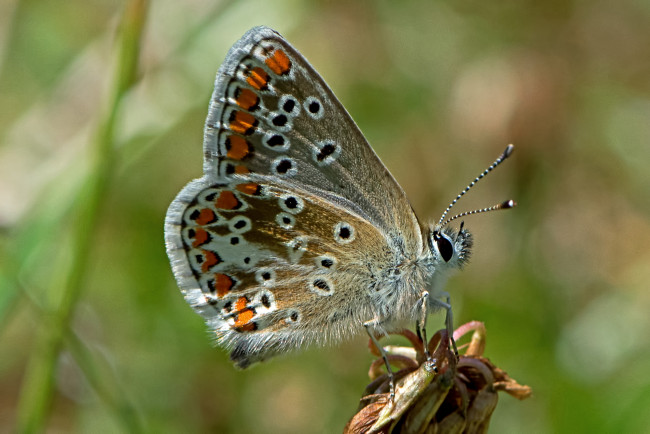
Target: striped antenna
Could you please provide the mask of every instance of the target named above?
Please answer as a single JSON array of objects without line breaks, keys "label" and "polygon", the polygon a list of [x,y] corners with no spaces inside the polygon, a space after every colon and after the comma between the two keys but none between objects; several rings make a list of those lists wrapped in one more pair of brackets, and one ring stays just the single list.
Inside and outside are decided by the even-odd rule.
[{"label": "striped antenna", "polygon": [[442,215],[438,223],[438,227],[444,226],[453,220],[462,216],[490,211],[494,210],[511,208],[516,205],[515,202],[510,200],[492,207],[471,211],[457,215],[444,222],[446,216],[451,209],[465,193],[466,193],[483,178],[511,155],[514,149],[513,145],[509,144],[501,155],[486,169],[467,186],[449,205]]},{"label": "striped antenna", "polygon": [[497,210],[513,208],[517,204],[513,200],[509,200],[502,203],[489,207],[481,209],[464,212],[453,216],[440,225],[440,227],[444,227],[452,221],[458,218],[470,215],[493,211]]}]

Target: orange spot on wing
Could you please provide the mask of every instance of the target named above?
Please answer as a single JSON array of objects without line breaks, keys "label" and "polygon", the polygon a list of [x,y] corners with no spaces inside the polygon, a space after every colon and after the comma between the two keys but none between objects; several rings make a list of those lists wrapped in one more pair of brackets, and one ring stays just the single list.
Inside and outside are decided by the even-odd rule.
[{"label": "orange spot on wing", "polygon": [[220,263],[221,259],[216,252],[211,251],[207,250],[203,250],[203,256],[204,260],[202,264],[201,263],[202,272],[206,273],[214,266]]},{"label": "orange spot on wing", "polygon": [[195,220],[195,222],[199,225],[206,225],[215,221],[216,219],[216,214],[212,210],[208,208],[205,208],[200,210],[199,215]]},{"label": "orange spot on wing", "polygon": [[234,170],[235,174],[246,174],[250,173],[250,171],[247,167],[242,165],[237,165]]},{"label": "orange spot on wing", "polygon": [[260,100],[258,96],[251,89],[239,88],[236,98],[236,101],[239,106],[247,110],[253,110],[257,108]]},{"label": "orange spot on wing", "polygon": [[222,297],[228,293],[231,289],[233,287],[234,283],[233,279],[229,276],[225,274],[219,273],[215,273],[215,286],[216,292],[218,297]]},{"label": "orange spot on wing", "polygon": [[267,88],[269,80],[268,72],[267,74],[261,67],[256,67],[249,70],[249,75],[247,79],[247,83],[251,86],[259,90],[263,90]]},{"label": "orange spot on wing", "polygon": [[195,235],[193,238],[194,242],[193,240],[192,247],[197,247],[210,241],[210,236],[206,230],[200,228],[196,228],[198,229],[195,229]]},{"label": "orange spot on wing", "polygon": [[236,197],[233,192],[226,190],[220,192],[220,194],[215,203],[215,206],[220,209],[231,210],[237,208],[240,204],[239,200]]},{"label": "orange spot on wing", "polygon": [[245,194],[250,195],[255,195],[259,194],[261,188],[259,184],[253,182],[249,183],[238,184],[235,188],[239,191]]},{"label": "orange spot on wing", "polygon": [[230,122],[230,129],[235,132],[243,135],[247,135],[252,134],[257,124],[257,121],[254,116],[249,113],[244,112],[240,111],[235,111],[231,117]]},{"label": "orange spot on wing", "polygon": [[239,136],[232,135],[228,137],[226,143],[227,153],[227,157],[232,158],[230,159],[240,160],[247,156],[250,152],[250,146],[248,142],[243,138]]},{"label": "orange spot on wing", "polygon": [[236,312],[240,312],[246,309],[247,303],[248,303],[248,299],[244,296],[240,297],[239,297],[235,303],[235,310]]},{"label": "orange spot on wing", "polygon": [[272,55],[266,58],[265,62],[268,67],[276,74],[281,75],[288,73],[291,67],[291,62],[285,52],[277,48]]},{"label": "orange spot on wing", "polygon": [[[237,328],[241,328],[243,331],[245,326],[248,326],[249,321],[254,318],[254,312],[252,309],[248,308],[239,313],[236,317],[234,326]],[[254,328],[254,324],[250,324],[253,326]]]}]

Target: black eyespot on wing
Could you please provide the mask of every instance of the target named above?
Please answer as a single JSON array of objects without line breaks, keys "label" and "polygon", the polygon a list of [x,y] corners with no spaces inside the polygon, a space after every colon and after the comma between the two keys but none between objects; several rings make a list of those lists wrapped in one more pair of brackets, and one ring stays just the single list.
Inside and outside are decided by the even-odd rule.
[{"label": "black eyespot on wing", "polygon": [[317,155],[316,158],[318,162],[322,161],[326,158],[331,155],[335,152],[336,148],[335,144],[331,143],[327,143],[322,147],[320,151]]},{"label": "black eyespot on wing", "polygon": [[285,144],[285,140],[283,136],[277,134],[270,137],[266,140],[267,145],[271,147],[279,146],[283,146]]},{"label": "black eyespot on wing", "polygon": [[292,168],[292,164],[290,160],[282,160],[277,164],[276,169],[279,174],[285,174]]},{"label": "black eyespot on wing", "polygon": [[287,99],[284,103],[282,107],[282,108],[285,112],[290,113],[292,112],[294,108],[296,103],[295,100],[291,99]]},{"label": "black eyespot on wing", "polygon": [[314,287],[319,289],[323,291],[329,292],[331,290],[329,286],[325,280],[321,279],[315,279],[313,283]]},{"label": "black eyespot on wing", "polygon": [[293,197],[289,197],[285,199],[285,204],[289,209],[293,209],[297,208],[298,204],[297,199]]},{"label": "black eyespot on wing", "polygon": [[275,116],[272,120],[273,125],[278,126],[276,127],[281,127],[285,126],[288,120],[287,116],[286,116],[282,114]]},{"label": "black eyespot on wing", "polygon": [[317,101],[313,101],[309,103],[308,108],[309,112],[313,114],[315,114],[319,112],[321,108],[320,103]]}]

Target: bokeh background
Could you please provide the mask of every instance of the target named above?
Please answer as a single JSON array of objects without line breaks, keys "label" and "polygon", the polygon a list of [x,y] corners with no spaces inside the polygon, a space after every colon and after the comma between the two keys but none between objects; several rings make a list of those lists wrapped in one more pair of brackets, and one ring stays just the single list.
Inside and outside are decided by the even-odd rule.
[{"label": "bokeh background", "polygon": [[[171,274],[163,244],[163,221],[167,206],[184,184],[202,173],[202,129],[216,71],[231,44],[253,25],[266,24],[278,30],[321,72],[405,190],[421,218],[436,220],[451,199],[510,143],[517,145],[514,157],[471,192],[455,209],[461,211],[514,198],[520,204],[515,210],[465,219],[477,240],[471,265],[448,283],[458,324],[471,320],[484,321],[488,329],[487,356],[516,379],[533,387],[534,397],[522,402],[503,395],[492,420],[491,432],[650,432],[650,4],[647,0],[487,1],[192,1],[3,0],[0,11],[0,431],[45,429],[49,432],[339,432],[357,407],[371,359],[363,336],[339,346],[302,351],[243,372],[233,370],[224,351],[213,348],[202,321],[184,302]],[[442,314],[429,319],[431,329],[442,324]]]}]

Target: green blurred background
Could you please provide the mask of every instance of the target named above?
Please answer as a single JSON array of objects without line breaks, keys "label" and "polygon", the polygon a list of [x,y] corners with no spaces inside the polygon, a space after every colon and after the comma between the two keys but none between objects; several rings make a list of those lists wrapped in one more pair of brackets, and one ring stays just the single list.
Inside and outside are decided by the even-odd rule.
[{"label": "green blurred background", "polygon": [[[436,219],[450,200],[510,143],[517,145],[514,156],[457,206],[457,212],[513,198],[520,204],[515,210],[465,219],[476,240],[472,264],[448,283],[457,323],[484,320],[488,329],[487,356],[517,380],[532,387],[535,395],[523,403],[503,394],[492,421],[491,432],[650,432],[650,3],[646,0],[500,1],[255,1],[161,0],[146,4],[101,0],[31,1],[3,0],[0,11],[0,431],[46,429],[50,432],[339,432],[356,408],[371,360],[364,336],[336,347],[305,350],[243,372],[233,370],[224,351],[213,348],[201,318],[185,304],[171,274],[163,243],[163,221],[167,206],[182,186],[202,172],[202,131],[215,73],[229,47],[249,28],[264,23],[281,32],[323,75],[403,187],[421,219]],[[138,55],[135,76],[126,61],[116,70],[116,59],[126,59]],[[443,325],[441,314],[430,319],[430,328]],[[143,24],[141,46],[135,41]]]}]

